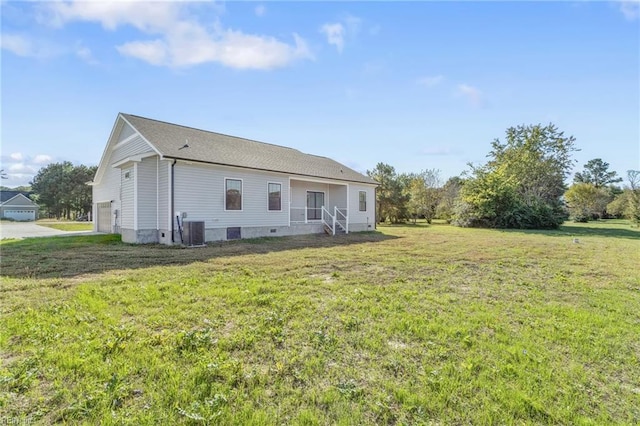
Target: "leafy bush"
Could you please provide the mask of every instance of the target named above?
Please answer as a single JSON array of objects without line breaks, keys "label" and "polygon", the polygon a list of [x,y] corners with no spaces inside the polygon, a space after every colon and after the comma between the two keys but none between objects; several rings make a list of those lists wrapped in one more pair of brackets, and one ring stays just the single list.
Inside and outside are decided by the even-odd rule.
[{"label": "leafy bush", "polygon": [[480,167],[472,167],[472,177],[466,180],[460,191],[459,199],[454,210],[453,225],[469,227],[536,229],[555,229],[566,219],[561,198],[565,190],[564,179],[571,167],[570,153],[573,149],[573,137],[567,138],[552,125],[544,127],[537,126],[521,126],[507,129],[507,142],[503,144],[496,140],[492,144],[493,149],[489,156],[493,158],[487,164]]}]

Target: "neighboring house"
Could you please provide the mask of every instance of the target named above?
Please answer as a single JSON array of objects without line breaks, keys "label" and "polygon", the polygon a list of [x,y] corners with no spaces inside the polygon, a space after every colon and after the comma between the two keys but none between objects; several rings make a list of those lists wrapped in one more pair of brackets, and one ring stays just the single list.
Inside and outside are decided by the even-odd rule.
[{"label": "neighboring house", "polygon": [[0,217],[20,221],[35,221],[40,207],[29,198],[29,193],[20,191],[0,191]]},{"label": "neighboring house", "polygon": [[201,130],[121,113],[117,118],[93,181],[94,231],[121,234],[123,242],[140,243],[158,242],[163,244],[186,243],[185,238],[200,233],[205,241],[329,232],[334,233],[371,230],[375,228],[375,181],[329,158],[306,154],[294,149]]}]

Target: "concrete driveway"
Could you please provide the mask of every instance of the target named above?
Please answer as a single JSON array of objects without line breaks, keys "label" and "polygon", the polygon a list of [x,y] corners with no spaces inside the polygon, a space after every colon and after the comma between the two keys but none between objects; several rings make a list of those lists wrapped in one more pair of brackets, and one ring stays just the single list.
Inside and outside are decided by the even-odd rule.
[{"label": "concrete driveway", "polygon": [[0,239],[10,238],[15,239],[34,237],[60,236],[67,235],[90,234],[93,232],[91,231],[63,231],[38,225],[34,222],[20,222],[0,221]]}]

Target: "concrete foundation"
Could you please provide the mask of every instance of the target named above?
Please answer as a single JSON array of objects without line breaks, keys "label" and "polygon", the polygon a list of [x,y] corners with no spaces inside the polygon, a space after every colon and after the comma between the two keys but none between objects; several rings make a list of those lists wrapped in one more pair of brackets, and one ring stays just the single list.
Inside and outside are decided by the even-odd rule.
[{"label": "concrete foundation", "polygon": [[[241,238],[245,239],[267,237],[288,236],[310,234],[319,234],[324,232],[323,225],[319,223],[312,224],[296,224],[289,226],[247,227],[241,227]],[[180,233],[175,229],[172,242],[171,230],[141,230],[121,229],[122,241],[126,243],[136,243],[140,244],[157,243],[169,245],[176,244],[182,244]],[[207,228],[205,231],[205,242],[223,241],[227,241],[227,228]],[[349,232],[355,232],[370,231],[375,229],[374,224],[368,224],[349,224]]]},{"label": "concrete foundation", "polygon": [[138,231],[122,228],[121,233],[122,241],[126,243],[133,243],[142,244],[157,243],[159,242],[158,235],[158,231],[154,229],[152,230],[136,230]]}]

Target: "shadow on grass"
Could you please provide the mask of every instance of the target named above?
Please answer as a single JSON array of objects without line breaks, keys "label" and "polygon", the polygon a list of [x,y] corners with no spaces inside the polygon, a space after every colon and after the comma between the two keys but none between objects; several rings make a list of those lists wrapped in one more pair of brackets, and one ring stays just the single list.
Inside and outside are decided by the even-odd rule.
[{"label": "shadow on grass", "polygon": [[605,223],[581,224],[567,222],[557,230],[502,230],[500,231],[513,233],[514,232],[529,234],[537,234],[550,236],[567,237],[589,237],[589,236],[631,239],[640,240],[640,230],[636,228],[632,228],[628,225],[613,226],[609,226]]},{"label": "shadow on grass", "polygon": [[333,237],[323,234],[319,234],[283,237],[272,237],[213,243],[201,248],[187,248],[155,244],[141,245],[126,244],[121,242],[120,235],[98,235],[31,238],[20,240],[3,240],[0,245],[1,263],[0,276],[19,278],[49,278],[72,277],[84,274],[101,273],[113,270],[145,268],[155,266],[180,265],[222,257],[261,254],[280,251],[339,247],[360,244],[375,243],[400,237],[386,235],[379,232],[363,232]]}]

